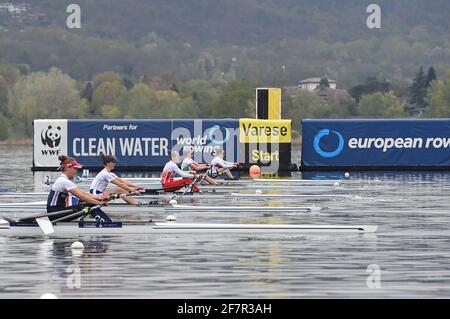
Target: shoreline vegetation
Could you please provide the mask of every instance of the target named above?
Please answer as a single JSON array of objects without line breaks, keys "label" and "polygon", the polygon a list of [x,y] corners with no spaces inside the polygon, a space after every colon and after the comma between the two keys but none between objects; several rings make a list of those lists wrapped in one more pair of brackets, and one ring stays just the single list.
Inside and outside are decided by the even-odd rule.
[{"label": "shoreline vegetation", "polygon": [[[260,81],[238,80],[223,83],[217,86],[205,80],[169,81],[164,85],[157,86],[138,79],[128,80],[124,75],[110,71],[98,74],[89,82],[78,81],[54,67],[47,72],[22,73],[17,65],[0,64],[0,140],[7,140],[1,144],[22,144],[33,136],[33,120],[41,118],[104,119],[144,119],[148,118],[169,119],[184,117],[203,119],[220,118],[248,118],[254,116],[255,104],[255,88],[267,86]],[[433,67],[429,67],[427,73],[421,66],[412,84],[399,87],[395,84],[383,79],[372,78],[347,90],[331,88],[327,78],[322,78],[316,89],[312,90],[296,88],[294,92],[282,86],[282,118],[291,119],[293,130],[300,131],[302,118],[415,118],[434,117],[441,118],[450,116],[450,99],[447,93],[450,89],[450,70],[439,80]]]},{"label": "shoreline vegetation", "polygon": [[0,141],[0,147],[11,146],[33,146],[33,140],[31,139],[5,139],[7,140]]}]

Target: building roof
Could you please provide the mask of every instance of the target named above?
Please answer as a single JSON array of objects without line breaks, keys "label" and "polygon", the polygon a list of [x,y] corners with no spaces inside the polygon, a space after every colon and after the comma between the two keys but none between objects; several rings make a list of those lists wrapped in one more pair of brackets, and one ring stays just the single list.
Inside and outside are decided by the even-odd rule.
[{"label": "building roof", "polygon": [[[309,78],[302,81],[300,81],[300,84],[316,83],[318,84],[320,83],[322,78],[321,78],[315,77],[317,78]],[[331,79],[328,79],[328,82],[331,83],[336,83],[336,81]]]}]

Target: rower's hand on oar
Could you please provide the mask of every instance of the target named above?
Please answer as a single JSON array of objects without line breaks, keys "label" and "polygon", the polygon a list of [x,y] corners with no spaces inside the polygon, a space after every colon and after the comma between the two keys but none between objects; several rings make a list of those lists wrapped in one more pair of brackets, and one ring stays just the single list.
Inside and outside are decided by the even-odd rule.
[{"label": "rower's hand on oar", "polygon": [[132,193],[137,196],[140,196],[141,194],[141,192],[137,189],[132,192]]},{"label": "rower's hand on oar", "polygon": [[110,194],[106,193],[102,193],[101,198],[100,200],[103,201],[108,201],[119,198],[119,194],[114,194],[116,193]]},{"label": "rower's hand on oar", "polygon": [[105,194],[102,194],[101,202],[103,206],[108,206],[109,202],[109,201],[118,199],[120,198],[120,194],[115,193],[111,194],[103,193]]},{"label": "rower's hand on oar", "polygon": [[139,186],[138,184],[136,189],[140,191],[145,191],[145,187],[140,185]]}]

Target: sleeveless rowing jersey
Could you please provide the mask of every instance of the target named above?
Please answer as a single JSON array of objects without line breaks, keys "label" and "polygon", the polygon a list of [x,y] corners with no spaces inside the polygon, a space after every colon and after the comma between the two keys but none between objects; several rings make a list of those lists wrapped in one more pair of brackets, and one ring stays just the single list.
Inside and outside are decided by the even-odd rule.
[{"label": "sleeveless rowing jersey", "polygon": [[180,176],[183,178],[194,178],[194,175],[184,172],[177,166],[177,164],[172,161],[169,161],[165,166],[163,170],[161,178],[161,182],[163,185],[174,181],[175,176]]},{"label": "sleeveless rowing jersey", "polygon": [[91,193],[96,194],[100,194],[104,192],[111,181],[119,177],[115,174],[111,172],[110,172],[105,168],[100,172],[98,173],[92,182],[90,187]]},{"label": "sleeveless rowing jersey", "polygon": [[193,162],[194,164],[194,160],[190,158],[185,158],[182,163],[181,165],[181,169],[184,171],[189,171],[191,170],[190,166]]},{"label": "sleeveless rowing jersey", "polygon": [[212,166],[219,169],[222,168],[232,168],[234,165],[234,163],[230,162],[228,162],[224,160],[217,156],[217,157],[214,158],[211,163]]},{"label": "sleeveless rowing jersey", "polygon": [[67,176],[63,174],[59,177],[58,177],[53,185],[49,194],[47,204],[47,208],[56,208],[65,209],[63,208],[74,206],[78,204],[79,200],[78,198],[70,194],[69,192],[77,187],[73,181],[69,180]]}]

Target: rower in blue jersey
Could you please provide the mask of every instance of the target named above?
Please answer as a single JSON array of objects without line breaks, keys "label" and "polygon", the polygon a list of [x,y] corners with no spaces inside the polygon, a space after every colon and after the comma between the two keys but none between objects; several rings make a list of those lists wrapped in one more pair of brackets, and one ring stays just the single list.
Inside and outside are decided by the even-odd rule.
[{"label": "rower in blue jersey", "polygon": [[[62,175],[58,177],[52,187],[48,197],[47,206],[47,212],[50,213],[70,209],[82,209],[82,205],[93,206],[104,205],[108,199],[103,197],[91,194],[80,189],[73,181],[79,171],[83,166],[74,159],[63,155],[58,158],[60,161],[60,170],[62,171]],[[112,223],[111,219],[99,208],[91,211],[91,216],[99,222]]]}]

